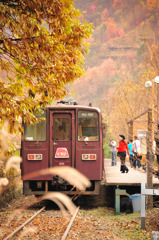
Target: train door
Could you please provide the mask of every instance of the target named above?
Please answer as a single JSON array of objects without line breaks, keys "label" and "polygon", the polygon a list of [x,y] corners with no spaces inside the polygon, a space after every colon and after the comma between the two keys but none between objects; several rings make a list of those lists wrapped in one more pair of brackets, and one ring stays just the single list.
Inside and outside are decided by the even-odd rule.
[{"label": "train door", "polygon": [[72,114],[70,113],[53,113],[51,114],[52,120],[51,143],[51,166],[72,166],[72,133],[73,135],[72,126]]}]

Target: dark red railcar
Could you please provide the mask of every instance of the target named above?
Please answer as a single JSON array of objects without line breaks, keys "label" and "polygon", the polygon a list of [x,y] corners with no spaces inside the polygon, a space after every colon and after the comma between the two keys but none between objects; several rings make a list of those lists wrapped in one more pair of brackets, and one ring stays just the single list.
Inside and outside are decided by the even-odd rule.
[{"label": "dark red railcar", "polygon": [[[91,182],[93,185],[82,194],[88,195],[96,195],[100,194],[100,185],[102,178],[104,157],[103,144],[103,136],[102,132],[103,128],[102,121],[102,116],[100,110],[97,108],[74,105],[58,105],[56,106],[48,107],[40,117],[41,120],[32,125],[24,126],[24,133],[22,137],[21,154],[23,160],[22,165],[22,176],[35,171],[56,166],[70,166],[75,168],[86,176]],[[66,182],[58,176],[46,175],[48,176],[40,176],[23,182],[23,191],[26,196],[31,194],[38,195],[42,195],[50,191],[58,191],[73,194],[77,193],[77,190],[69,191],[73,188]]]}]

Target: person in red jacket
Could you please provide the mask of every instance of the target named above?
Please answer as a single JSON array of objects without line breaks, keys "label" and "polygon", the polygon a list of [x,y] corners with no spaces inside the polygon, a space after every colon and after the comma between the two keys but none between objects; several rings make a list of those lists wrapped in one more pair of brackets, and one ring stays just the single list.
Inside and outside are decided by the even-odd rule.
[{"label": "person in red jacket", "polygon": [[129,156],[129,152],[127,142],[125,140],[125,136],[123,135],[119,135],[119,141],[120,139],[119,144],[118,148],[117,146],[118,152],[118,154],[117,154],[120,158],[121,162],[121,166],[120,170],[122,173],[126,173],[124,172],[128,173],[129,170],[125,164],[126,154],[126,152]]}]

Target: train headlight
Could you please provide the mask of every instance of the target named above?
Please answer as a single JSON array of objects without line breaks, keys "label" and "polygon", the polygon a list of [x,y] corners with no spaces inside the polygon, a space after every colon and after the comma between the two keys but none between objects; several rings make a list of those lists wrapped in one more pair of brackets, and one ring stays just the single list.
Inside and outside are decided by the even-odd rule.
[{"label": "train headlight", "polygon": [[96,154],[82,154],[82,160],[96,160],[97,156],[96,158]]},{"label": "train headlight", "polygon": [[27,156],[27,160],[42,160],[42,154],[28,154]]}]

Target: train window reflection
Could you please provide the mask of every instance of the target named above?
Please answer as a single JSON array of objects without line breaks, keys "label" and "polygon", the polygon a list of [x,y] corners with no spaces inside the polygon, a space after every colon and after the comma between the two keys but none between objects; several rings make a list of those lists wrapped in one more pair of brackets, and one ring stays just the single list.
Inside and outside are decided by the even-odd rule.
[{"label": "train window reflection", "polygon": [[25,127],[25,140],[28,141],[46,141],[46,112],[45,112],[41,115],[35,116],[38,118],[38,122],[36,122],[33,124],[26,126]]},{"label": "train window reflection", "polygon": [[94,111],[78,111],[78,141],[98,141],[99,139],[99,128],[98,113]]},{"label": "train window reflection", "polygon": [[69,119],[67,118],[55,118],[55,140],[60,141],[68,141],[69,139]]}]

